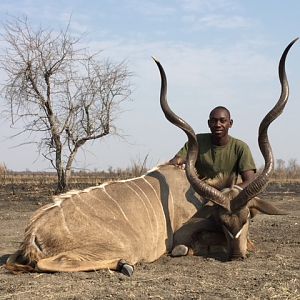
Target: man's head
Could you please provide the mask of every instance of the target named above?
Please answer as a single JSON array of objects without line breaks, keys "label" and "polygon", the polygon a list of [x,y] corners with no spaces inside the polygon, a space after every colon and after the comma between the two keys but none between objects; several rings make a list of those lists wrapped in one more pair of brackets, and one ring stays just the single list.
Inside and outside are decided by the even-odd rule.
[{"label": "man's head", "polygon": [[227,142],[228,133],[230,127],[231,129],[233,122],[232,118],[231,120],[230,112],[228,109],[222,106],[217,106],[210,112],[209,116],[208,125],[215,141],[221,141],[221,145],[222,144]]}]

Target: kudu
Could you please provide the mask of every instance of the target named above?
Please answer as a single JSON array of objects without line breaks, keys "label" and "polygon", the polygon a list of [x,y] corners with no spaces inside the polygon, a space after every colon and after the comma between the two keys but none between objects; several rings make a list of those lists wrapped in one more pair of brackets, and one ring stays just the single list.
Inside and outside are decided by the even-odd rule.
[{"label": "kudu", "polygon": [[[267,161],[265,171],[250,187],[244,190],[234,199],[229,203],[226,196],[197,179],[193,170],[197,149],[197,145],[191,141],[194,135],[185,122],[174,116],[168,108],[166,100],[166,80],[163,70],[157,61],[162,77],[161,104],[166,116],[174,123],[179,123],[188,134],[191,143],[187,168],[188,182],[185,171],[171,165],[165,165],[159,166],[140,177],[131,179],[106,183],[79,191],[71,191],[65,194],[55,197],[53,203],[43,206],[34,213],[25,231],[25,237],[18,250],[8,258],[5,267],[13,272],[24,271],[55,272],[64,272],[87,271],[101,269],[118,270],[130,276],[133,271],[133,265],[140,261],[149,262],[154,261],[177,245],[185,244],[187,239],[187,230],[183,235],[180,231],[181,227],[195,229],[186,223],[203,208],[203,199],[212,200],[218,207],[214,213],[226,228],[226,234],[235,236],[244,224],[248,225],[247,216],[250,202],[254,210],[259,209],[266,212],[279,213],[276,209],[261,200],[247,201],[258,194],[267,181],[273,165],[271,149],[267,141],[266,128],[271,119],[275,119],[282,110],[287,98],[287,83],[284,72],[284,62],[290,45],[284,53],[280,65],[280,72],[283,88],[283,92],[279,102],[261,125],[260,142]],[[197,223],[195,232],[202,228],[207,228],[212,224],[211,220],[203,219]],[[226,220],[234,213],[239,219],[234,225]],[[195,188],[196,194],[191,186],[189,180]],[[248,232],[243,229],[242,235]]]},{"label": "kudu", "polygon": [[[298,37],[290,43],[282,54],[279,65],[279,75],[281,86],[281,94],[279,100],[275,105],[263,119],[259,126],[258,143],[265,162],[264,168],[260,175],[255,178],[248,186],[240,190],[232,190],[228,189],[223,193],[202,180],[198,178],[195,168],[199,146],[194,131],[188,123],[174,113],[170,108],[167,101],[167,82],[166,75],[162,66],[156,59],[155,61],[160,71],[161,79],[161,91],[160,98],[161,106],[167,119],[186,133],[188,140],[188,150],[186,162],[186,172],[187,178],[194,190],[203,198],[209,201],[215,205],[207,205],[202,211],[206,210],[206,217],[207,213],[215,223],[215,228],[220,228],[224,232],[227,242],[227,248],[228,258],[245,258],[247,251],[247,245],[252,243],[248,239],[249,221],[258,211],[267,214],[285,214],[269,203],[258,198],[257,197],[266,187],[274,168],[274,160],[272,151],[268,136],[268,130],[269,126],[282,112],[287,102],[289,94],[289,90],[288,83],[285,71],[285,62],[288,52],[292,46],[297,41]],[[197,231],[197,217],[191,220],[180,229],[183,236],[188,232],[190,233],[186,239],[188,246],[192,247]],[[198,230],[200,234],[204,227],[203,221],[198,220]],[[182,250],[180,249],[178,253],[180,254]]]}]

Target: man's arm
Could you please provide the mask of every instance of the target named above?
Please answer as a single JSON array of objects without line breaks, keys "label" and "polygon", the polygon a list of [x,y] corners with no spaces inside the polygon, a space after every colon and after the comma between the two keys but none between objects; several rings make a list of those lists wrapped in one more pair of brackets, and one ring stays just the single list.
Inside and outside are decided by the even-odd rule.
[{"label": "man's arm", "polygon": [[244,188],[248,185],[254,180],[255,176],[255,170],[246,170],[248,171],[241,172],[241,175],[242,183],[237,184],[239,187]]}]

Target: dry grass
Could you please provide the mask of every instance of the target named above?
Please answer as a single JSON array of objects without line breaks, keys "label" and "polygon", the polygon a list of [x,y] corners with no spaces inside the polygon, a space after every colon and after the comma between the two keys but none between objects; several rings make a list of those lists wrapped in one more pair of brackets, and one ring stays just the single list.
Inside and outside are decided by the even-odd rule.
[{"label": "dry grass", "polygon": [[[17,173],[1,172],[1,164],[0,167],[0,184],[4,185],[17,184],[39,185],[48,184],[55,184],[57,181],[57,177],[55,173]],[[125,179],[138,176],[127,171],[124,172],[110,173],[106,173],[102,172],[89,174],[89,173],[82,174],[82,173],[72,175],[69,181],[71,185],[89,185],[91,186],[100,184],[106,181],[115,180]],[[272,178],[270,182],[272,184],[300,184],[300,177],[294,178],[285,178],[287,177],[280,178]],[[139,174],[139,176],[143,174]],[[143,171],[146,172],[146,170]]]}]

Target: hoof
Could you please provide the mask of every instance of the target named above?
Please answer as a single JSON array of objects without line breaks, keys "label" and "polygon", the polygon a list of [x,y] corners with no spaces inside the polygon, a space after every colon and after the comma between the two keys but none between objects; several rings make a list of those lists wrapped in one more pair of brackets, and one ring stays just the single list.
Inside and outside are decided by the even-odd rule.
[{"label": "hoof", "polygon": [[187,255],[189,250],[187,246],[183,245],[178,245],[174,247],[171,253],[171,256],[174,257],[185,256]]},{"label": "hoof", "polygon": [[123,260],[122,259],[119,263],[119,269],[120,267],[119,271],[123,274],[129,277],[131,277],[133,275],[134,267],[131,265],[130,265]]},{"label": "hoof", "polygon": [[131,277],[133,274],[134,269],[133,266],[132,266],[128,264],[124,264],[121,269],[120,272],[125,275],[129,277]]}]

